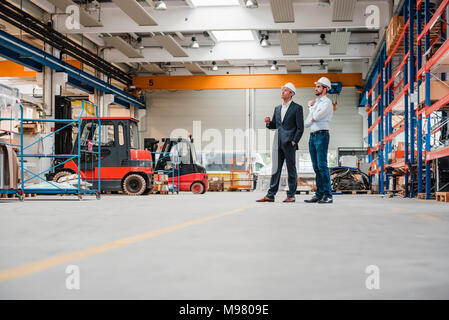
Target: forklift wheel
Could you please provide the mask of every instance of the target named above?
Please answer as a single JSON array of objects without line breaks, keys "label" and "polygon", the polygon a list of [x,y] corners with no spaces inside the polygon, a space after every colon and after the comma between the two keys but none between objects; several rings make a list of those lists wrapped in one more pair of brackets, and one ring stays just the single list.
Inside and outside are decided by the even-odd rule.
[{"label": "forklift wheel", "polygon": [[200,182],[196,182],[192,184],[191,189],[192,193],[197,194],[203,194],[205,192],[203,184]]},{"label": "forklift wheel", "polygon": [[138,174],[132,174],[128,176],[124,179],[123,185],[123,189],[126,194],[131,195],[141,195],[145,192],[146,188],[146,182],[144,178],[140,175]]},{"label": "forklift wheel", "polygon": [[54,175],[53,180],[55,182],[59,182],[57,181],[63,177],[73,174],[71,171],[63,170]]}]

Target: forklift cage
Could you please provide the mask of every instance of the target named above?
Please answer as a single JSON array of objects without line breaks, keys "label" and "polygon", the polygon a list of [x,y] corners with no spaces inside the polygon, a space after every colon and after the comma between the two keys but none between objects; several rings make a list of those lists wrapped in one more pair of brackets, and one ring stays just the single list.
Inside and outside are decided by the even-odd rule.
[{"label": "forklift cage", "polygon": [[[20,120],[20,132],[8,131],[10,134],[10,141],[11,143],[13,133],[20,134],[20,144],[5,143],[5,144],[19,148],[20,172],[20,187],[16,189],[0,189],[0,194],[16,194],[21,202],[25,199],[25,194],[72,194],[78,195],[78,199],[81,200],[83,194],[95,194],[97,199],[100,199],[101,181],[101,122],[98,113],[98,106],[90,102],[82,101],[81,106],[81,111],[77,119],[25,119],[23,116],[23,106],[19,99],[15,99],[20,108],[20,118],[13,118],[13,109],[11,106],[10,118],[0,118],[0,122],[3,121],[16,121]],[[81,143],[78,143],[77,153],[71,154],[25,154],[24,152],[32,146],[52,136],[56,133],[74,124],[78,124],[78,141],[81,141],[81,122],[86,103],[95,107],[95,111],[94,122],[97,123],[99,132],[98,137],[98,152],[90,150],[91,143],[96,141],[90,141],[86,149],[81,148]],[[51,172],[55,169],[65,164],[66,162],[77,159],[78,168],[80,168],[82,153],[87,154],[98,155],[98,184],[97,188],[87,189],[82,188],[81,183],[81,174],[78,169],[77,177],[78,183],[76,187],[70,188],[63,188],[59,186],[51,181],[44,180],[41,176],[46,173]],[[51,122],[56,123],[65,123],[64,126],[40,138],[27,146],[24,146],[24,141],[23,130],[25,121],[47,123]],[[25,158],[68,158],[66,160],[54,165],[49,169],[41,172],[35,173],[29,170],[24,167]],[[25,186],[25,183],[36,178],[43,181],[54,188],[34,188],[31,186]],[[33,176],[25,180],[25,171]]]}]

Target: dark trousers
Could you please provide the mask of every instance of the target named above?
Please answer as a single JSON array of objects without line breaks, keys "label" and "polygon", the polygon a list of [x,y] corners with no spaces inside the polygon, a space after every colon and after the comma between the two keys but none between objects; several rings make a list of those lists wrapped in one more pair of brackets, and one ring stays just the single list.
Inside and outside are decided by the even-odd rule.
[{"label": "dark trousers", "polygon": [[277,155],[274,151],[273,158],[273,165],[278,167],[273,167],[273,172],[270,183],[270,187],[266,196],[273,199],[279,188],[279,184],[283,166],[285,159],[288,173],[288,184],[289,186],[288,197],[295,197],[297,186],[297,173],[295,159],[296,148],[290,144],[278,148]]},{"label": "dark trousers", "polygon": [[327,131],[326,133],[320,133],[310,136],[309,143],[309,150],[314,171],[316,175],[316,184],[317,188],[316,197],[321,198],[325,196],[332,199],[332,194],[328,164],[327,158],[330,135]]}]

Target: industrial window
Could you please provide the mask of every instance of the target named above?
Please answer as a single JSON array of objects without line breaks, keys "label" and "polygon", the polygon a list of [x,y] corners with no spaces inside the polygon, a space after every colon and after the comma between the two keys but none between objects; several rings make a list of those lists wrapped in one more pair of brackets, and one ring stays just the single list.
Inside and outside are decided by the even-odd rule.
[{"label": "industrial window", "polygon": [[[103,147],[114,146],[115,137],[114,136],[114,125],[112,124],[104,124],[102,125],[101,126],[101,146]],[[95,132],[93,138],[94,143],[96,143],[99,139],[99,133],[98,126],[95,126]]]},{"label": "industrial window", "polygon": [[130,122],[130,138],[131,148],[134,149],[139,149],[140,147],[139,134],[137,124],[133,122]]},{"label": "industrial window", "polygon": [[118,127],[118,141],[120,146],[123,146],[124,144],[124,130],[123,125],[121,122]]},{"label": "industrial window", "polygon": [[185,142],[184,141],[177,143],[177,144],[174,150],[175,152],[173,155],[173,161],[177,161],[177,159],[175,157],[176,151],[176,149],[179,155],[179,161],[185,164],[190,164],[190,152],[189,145]]}]

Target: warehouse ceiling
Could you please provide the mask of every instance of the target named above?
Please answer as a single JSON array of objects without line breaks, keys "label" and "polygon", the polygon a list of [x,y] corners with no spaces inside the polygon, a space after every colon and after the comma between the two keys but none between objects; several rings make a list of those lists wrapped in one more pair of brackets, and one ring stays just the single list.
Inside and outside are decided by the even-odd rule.
[{"label": "warehouse ceiling", "polygon": [[[51,16],[56,30],[72,36],[81,36],[97,46],[104,58],[134,74],[225,74],[272,73],[360,72],[365,74],[380,41],[379,36],[387,25],[392,11],[393,1],[321,0],[258,0],[249,8],[246,0],[163,0],[166,10],[158,10],[161,1],[111,0],[13,0],[18,3],[27,2]],[[80,19],[81,24],[79,29],[67,28],[65,8],[76,3],[81,6]],[[378,25],[372,23],[378,13]]]}]

